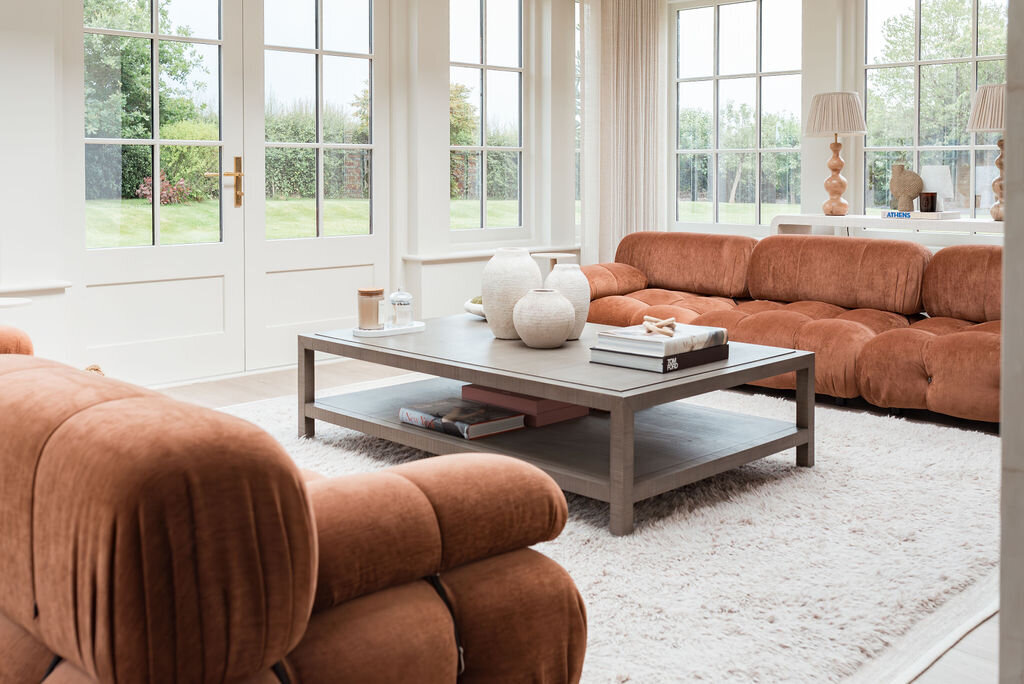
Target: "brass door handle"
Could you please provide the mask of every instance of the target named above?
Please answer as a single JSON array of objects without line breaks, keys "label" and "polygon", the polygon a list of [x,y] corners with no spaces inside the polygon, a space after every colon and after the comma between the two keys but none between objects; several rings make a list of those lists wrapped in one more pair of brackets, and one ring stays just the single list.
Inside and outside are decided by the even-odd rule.
[{"label": "brass door handle", "polygon": [[230,172],[216,173],[205,173],[204,176],[210,178],[223,176],[226,177],[234,177],[235,181],[235,187],[234,194],[235,198],[234,205],[237,208],[242,206],[242,198],[244,195],[242,188],[242,179],[244,175],[242,171],[242,159],[239,155],[234,158],[234,171]]}]

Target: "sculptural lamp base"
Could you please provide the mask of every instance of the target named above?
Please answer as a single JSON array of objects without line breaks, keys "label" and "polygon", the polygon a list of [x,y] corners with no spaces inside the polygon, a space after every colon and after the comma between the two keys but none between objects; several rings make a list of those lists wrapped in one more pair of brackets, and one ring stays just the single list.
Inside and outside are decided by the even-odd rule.
[{"label": "sculptural lamp base", "polygon": [[1003,201],[1004,191],[1004,180],[1003,175],[1004,163],[1004,140],[1001,138],[998,142],[999,153],[995,161],[995,165],[998,170],[998,176],[995,180],[992,185],[994,196],[994,203],[990,209],[990,213],[994,221],[1004,221],[1004,205]]},{"label": "sculptural lamp base", "polygon": [[836,135],[834,141],[830,146],[833,154],[827,165],[832,174],[824,181],[824,186],[829,198],[823,205],[823,213],[828,216],[846,216],[849,209],[849,203],[842,197],[848,186],[847,180],[840,173],[845,164],[840,154],[843,145],[838,142],[838,135]]}]

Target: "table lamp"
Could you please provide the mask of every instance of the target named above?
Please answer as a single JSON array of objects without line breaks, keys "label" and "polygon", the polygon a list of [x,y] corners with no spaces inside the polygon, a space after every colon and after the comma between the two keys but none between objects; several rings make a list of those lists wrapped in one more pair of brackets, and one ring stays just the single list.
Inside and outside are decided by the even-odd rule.
[{"label": "table lamp", "polygon": [[[1005,93],[1005,84],[979,86],[973,98],[971,113],[968,121],[967,130],[971,132],[1003,132],[1005,127],[1004,113]],[[1002,221],[1004,217],[1004,208],[1003,204],[1004,184],[1003,174],[1004,162],[1004,141],[1001,137],[998,142],[999,154],[995,161],[995,165],[998,170],[998,176],[992,184],[995,201],[990,210],[992,218],[997,221]]]},{"label": "table lamp", "polygon": [[866,124],[859,95],[855,92],[829,92],[817,94],[813,97],[805,131],[806,135],[812,137],[835,137],[830,146],[833,154],[827,165],[831,172],[824,185],[829,198],[823,205],[824,214],[830,216],[844,216],[848,212],[849,204],[842,196],[848,186],[846,179],[840,173],[845,164],[840,154],[843,145],[837,140],[840,135],[866,135]]}]

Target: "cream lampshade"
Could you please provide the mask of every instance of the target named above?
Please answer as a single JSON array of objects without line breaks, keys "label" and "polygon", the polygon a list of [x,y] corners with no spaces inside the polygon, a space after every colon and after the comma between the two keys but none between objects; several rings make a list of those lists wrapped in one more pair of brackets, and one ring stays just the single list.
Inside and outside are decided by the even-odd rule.
[{"label": "cream lampshade", "polygon": [[833,137],[834,141],[830,145],[833,154],[827,165],[831,172],[830,177],[823,184],[830,198],[823,204],[824,215],[841,216],[848,214],[849,204],[842,197],[848,185],[846,180],[840,173],[845,164],[840,154],[843,145],[838,140],[839,135],[866,135],[866,124],[859,94],[855,92],[830,92],[816,94],[813,98],[804,133],[810,137]]},{"label": "cream lampshade", "polygon": [[[967,130],[973,132],[1003,132],[1005,128],[1004,108],[1005,102],[1005,84],[979,86],[974,96]],[[994,220],[1002,221],[1004,217],[1004,208],[1003,204],[1004,184],[1003,174],[1004,162],[1004,141],[1001,137],[997,144],[999,148],[999,154],[994,162],[998,170],[998,176],[992,185],[995,200],[990,212]]]}]

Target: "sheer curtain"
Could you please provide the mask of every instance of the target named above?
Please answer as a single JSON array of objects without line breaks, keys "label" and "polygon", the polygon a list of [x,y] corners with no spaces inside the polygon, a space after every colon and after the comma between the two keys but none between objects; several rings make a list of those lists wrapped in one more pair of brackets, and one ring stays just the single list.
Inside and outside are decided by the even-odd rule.
[{"label": "sheer curtain", "polygon": [[583,0],[584,24],[583,58],[584,80],[584,110],[583,177],[585,258],[612,261],[618,243],[627,234],[642,230],[665,230],[668,203],[667,162],[667,8],[664,0]]}]

